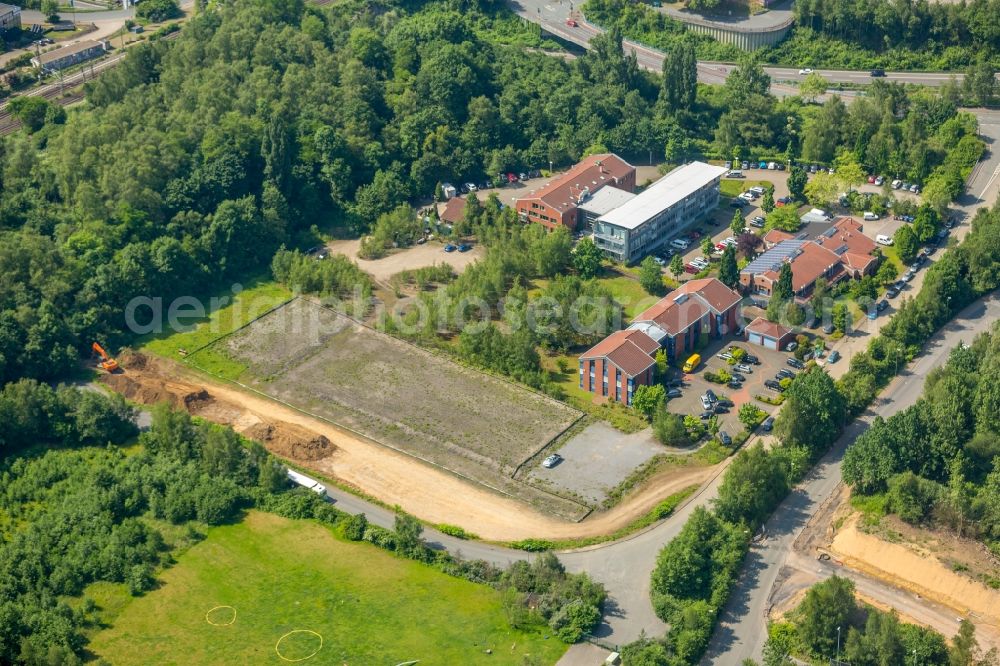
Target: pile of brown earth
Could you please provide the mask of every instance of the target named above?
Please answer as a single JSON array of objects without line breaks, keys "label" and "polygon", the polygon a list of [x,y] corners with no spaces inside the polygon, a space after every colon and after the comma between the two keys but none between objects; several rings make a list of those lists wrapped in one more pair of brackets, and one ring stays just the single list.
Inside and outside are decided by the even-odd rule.
[{"label": "pile of brown earth", "polygon": [[285,423],[268,423],[260,422],[246,429],[241,433],[245,436],[263,443],[269,451],[279,456],[298,461],[316,461],[330,456],[336,448],[329,439],[322,435],[316,435],[296,425]]},{"label": "pile of brown earth", "polygon": [[284,422],[267,422],[237,405],[218,401],[203,387],[173,378],[173,373],[168,372],[156,361],[139,352],[125,351],[119,357],[119,363],[125,372],[101,375],[102,383],[134,402],[146,405],[165,403],[215,422],[231,426],[246,437],[259,441],[271,452],[283,458],[306,462],[320,460],[333,454],[336,448],[327,437],[315,434],[300,426]]}]

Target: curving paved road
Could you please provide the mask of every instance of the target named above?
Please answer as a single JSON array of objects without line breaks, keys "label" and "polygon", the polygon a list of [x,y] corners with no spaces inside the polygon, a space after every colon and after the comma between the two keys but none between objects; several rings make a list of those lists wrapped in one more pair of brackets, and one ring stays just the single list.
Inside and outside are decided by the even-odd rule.
[{"label": "curving paved road", "polygon": [[[565,40],[586,48],[593,37],[603,33],[603,29],[585,21],[579,9],[581,1],[559,0],[510,0],[510,8],[524,18],[541,26],[545,31]],[[954,77],[961,82],[964,74],[944,72],[887,72],[883,80],[932,86],[939,86]],[[662,70],[663,52],[630,40],[624,40],[624,47],[626,51],[635,53],[640,66],[658,72]],[[698,61],[698,81],[710,84],[721,84],[736,65],[706,61]],[[868,71],[856,71],[816,69],[822,76],[832,83],[870,83],[872,79]],[[804,77],[797,68],[777,67],[764,67],[775,83],[775,93],[790,92],[798,89],[786,86],[784,91],[779,84],[784,81],[801,81]],[[567,26],[566,21],[572,17],[579,24],[575,27]]]}]

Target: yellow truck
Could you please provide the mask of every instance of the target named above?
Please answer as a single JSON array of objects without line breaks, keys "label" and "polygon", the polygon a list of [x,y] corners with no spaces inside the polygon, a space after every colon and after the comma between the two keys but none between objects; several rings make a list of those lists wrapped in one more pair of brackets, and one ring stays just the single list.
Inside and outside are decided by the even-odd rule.
[{"label": "yellow truck", "polygon": [[690,356],[685,363],[682,370],[686,373],[690,373],[700,364],[701,360],[700,354],[695,353]]}]

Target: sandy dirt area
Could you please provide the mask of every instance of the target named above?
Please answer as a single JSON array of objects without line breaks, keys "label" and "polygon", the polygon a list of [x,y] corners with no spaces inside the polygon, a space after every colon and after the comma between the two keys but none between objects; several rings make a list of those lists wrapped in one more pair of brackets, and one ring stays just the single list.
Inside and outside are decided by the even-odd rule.
[{"label": "sandy dirt area", "polygon": [[[669,470],[657,476],[613,509],[577,523],[551,518],[516,500],[496,494],[382,446],[343,431],[328,422],[310,417],[289,407],[231,385],[214,382],[172,362],[135,355],[118,356],[125,370],[122,374],[103,376],[103,383],[142,405],[166,401],[204,418],[227,425],[248,436],[270,433],[263,443],[277,454],[391,505],[399,504],[403,509],[431,523],[447,523],[462,526],[488,540],[507,541],[527,538],[568,539],[608,534],[647,512],[662,499],[688,486],[705,482],[716,474],[720,467]],[[316,458],[316,448],[328,447],[330,454]],[[278,439],[291,441],[281,449],[273,442]]]},{"label": "sandy dirt area", "polygon": [[843,559],[846,565],[891,583],[898,587],[912,591],[963,613],[969,614],[988,624],[1000,625],[1000,591],[992,589],[954,570],[928,549],[912,544],[892,543],[858,529],[858,514],[849,518],[833,538],[830,548],[833,553]]},{"label": "sandy dirt area", "polygon": [[393,276],[403,271],[432,266],[436,264],[447,263],[458,273],[463,272],[466,267],[484,255],[484,247],[476,245],[467,252],[445,252],[443,243],[434,241],[393,252],[384,257],[374,260],[359,259],[357,255],[360,244],[360,239],[331,241],[327,246],[331,252],[343,254],[355,261],[362,270],[369,274],[377,281],[384,284]]}]

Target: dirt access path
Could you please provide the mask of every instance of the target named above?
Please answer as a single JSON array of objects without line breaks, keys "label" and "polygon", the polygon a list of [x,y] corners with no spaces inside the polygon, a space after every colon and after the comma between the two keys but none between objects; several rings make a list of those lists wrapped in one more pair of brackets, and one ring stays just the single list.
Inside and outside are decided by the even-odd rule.
[{"label": "dirt access path", "polygon": [[702,483],[713,477],[718,467],[670,470],[658,475],[616,507],[579,523],[562,521],[539,512],[525,504],[464,481],[432,467],[257,394],[198,375],[179,364],[138,354],[118,356],[126,372],[102,377],[102,383],[138,403],[151,404],[166,401],[203,418],[233,427],[237,432],[261,441],[275,454],[391,505],[396,505],[427,522],[458,525],[488,540],[511,541],[527,538],[566,539],[606,535],[642,516],[666,497],[689,486]]}]

